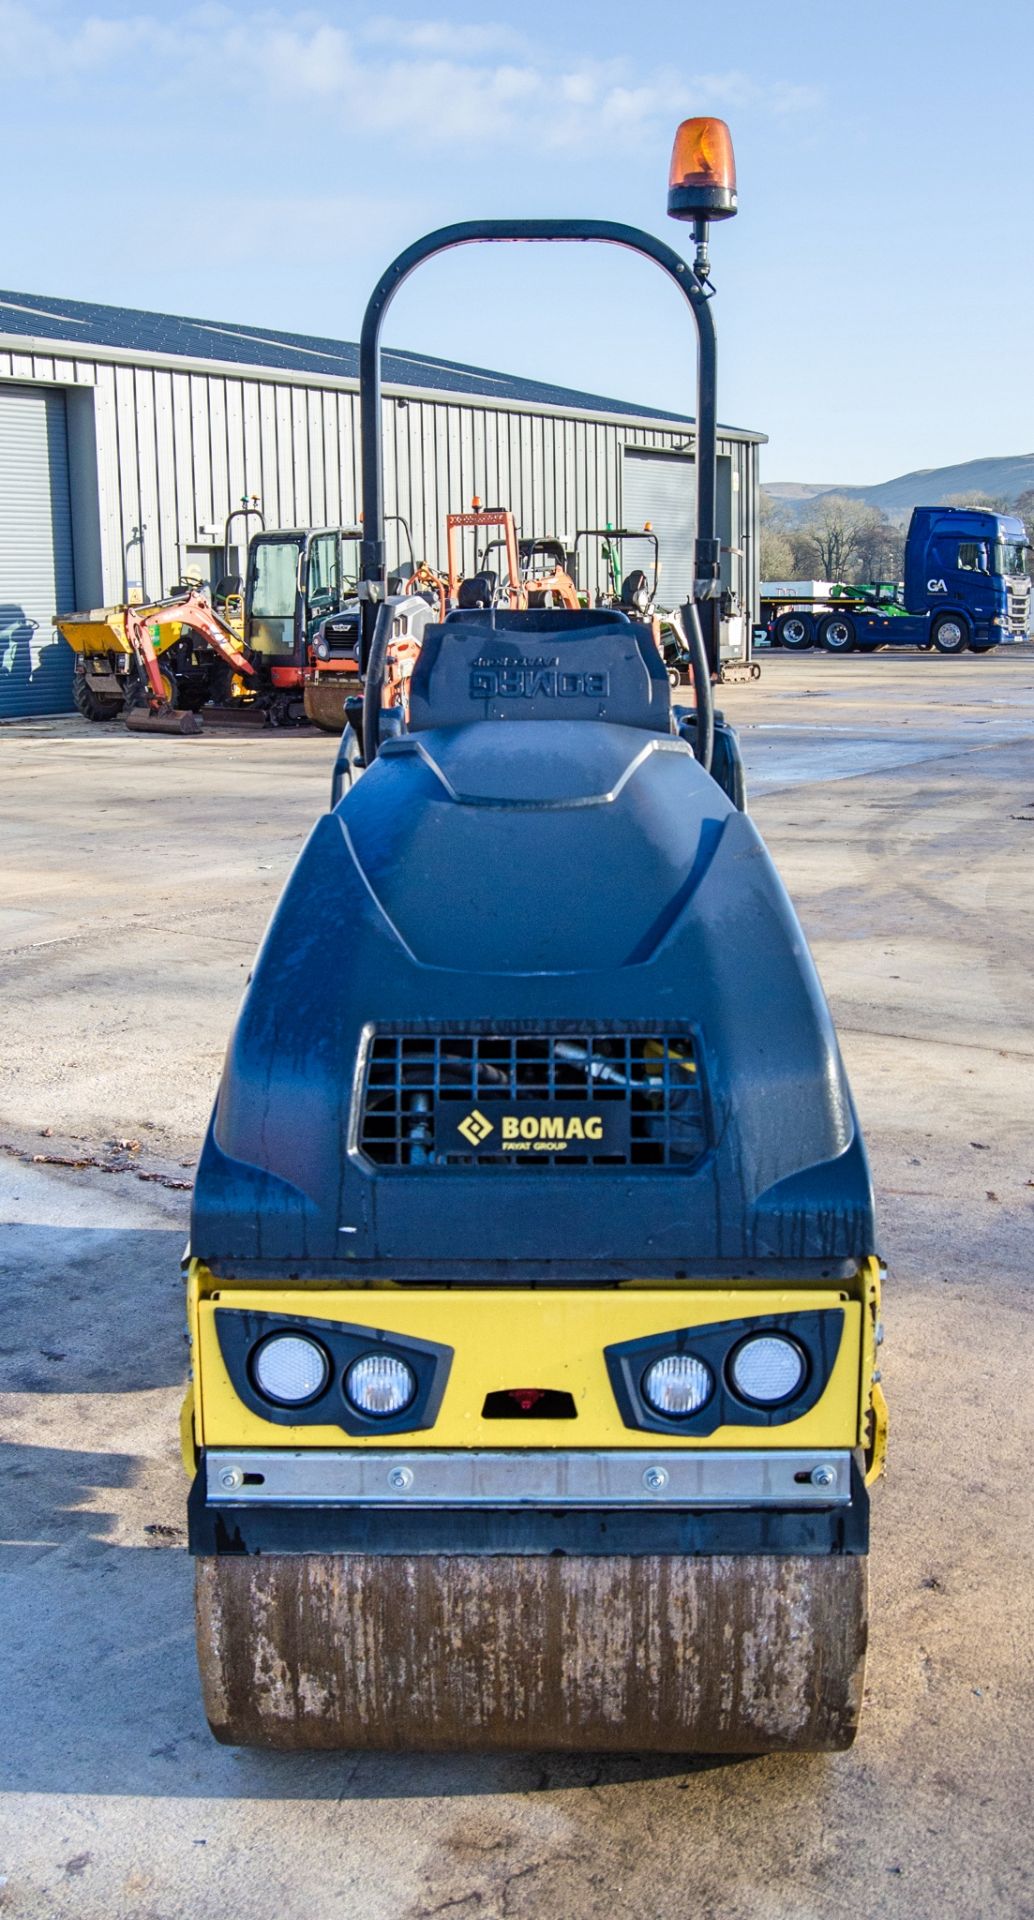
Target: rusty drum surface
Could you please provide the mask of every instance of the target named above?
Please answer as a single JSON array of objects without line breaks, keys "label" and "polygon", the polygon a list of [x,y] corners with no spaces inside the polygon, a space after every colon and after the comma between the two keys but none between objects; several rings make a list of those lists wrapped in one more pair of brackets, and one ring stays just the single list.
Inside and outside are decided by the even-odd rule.
[{"label": "rusty drum surface", "polygon": [[279,1748],[548,1749],[737,1752],[843,1749],[854,1739],[861,1701],[867,1631],[867,1561],[864,1556],[554,1557],[433,1555],[293,1555],[202,1557],[195,1562],[198,1645],[206,1712],[215,1736],[230,1744]]}]

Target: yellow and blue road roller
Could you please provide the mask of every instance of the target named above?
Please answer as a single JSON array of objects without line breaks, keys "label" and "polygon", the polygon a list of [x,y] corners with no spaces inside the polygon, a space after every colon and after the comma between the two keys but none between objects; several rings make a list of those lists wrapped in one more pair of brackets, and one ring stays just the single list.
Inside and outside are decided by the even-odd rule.
[{"label": "yellow and blue road roller", "polygon": [[[694,225],[692,264],[644,231],[588,219],[475,222],[439,230],[402,253],[372,295],[361,341],[363,493],[361,705],[353,704],[332,808],[317,821],[272,919],[244,998],[197,1172],[188,1274],[192,1383],[184,1413],[199,1660],[207,1717],[220,1741],[269,1747],[500,1748],[738,1752],[846,1747],[857,1730],[866,1642],[869,1490],[882,1460],[884,1417],[877,1377],[880,1275],[868,1163],[827,1006],[793,908],[743,804],[736,739],[712,709],[719,559],[714,532],[715,358],[708,224],[736,210],[731,150],[722,122],[687,121],[676,138],[669,207]],[[380,436],[380,327],[394,291],[421,262],[460,243],[568,240],[616,243],[650,259],[683,291],[699,335],[696,589],[682,616],[694,665],[694,707],[678,707],[649,625],[619,608],[514,610],[477,596],[425,624],[406,711],[383,704],[395,606],[386,586]]]}]

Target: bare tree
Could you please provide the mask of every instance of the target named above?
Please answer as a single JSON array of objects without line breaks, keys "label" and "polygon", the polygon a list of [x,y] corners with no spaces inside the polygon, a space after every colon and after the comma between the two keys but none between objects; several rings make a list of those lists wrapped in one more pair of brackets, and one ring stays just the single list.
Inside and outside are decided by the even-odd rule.
[{"label": "bare tree", "polygon": [[872,508],[860,526],[860,535],[856,551],[854,581],[873,582],[899,580],[903,572],[904,556],[904,530],[890,522],[878,509]]},{"label": "bare tree", "polygon": [[785,580],[794,577],[794,552],[784,513],[762,491],[760,503],[760,566],[761,578],[766,581]]},{"label": "bare tree", "polygon": [[824,577],[821,557],[813,528],[809,525],[795,528],[789,536],[793,560],[792,577],[799,579],[813,579]]},{"label": "bare tree", "polygon": [[829,495],[820,500],[811,515],[789,534],[797,577],[813,577],[847,584],[899,577],[903,555],[903,532],[875,507],[841,496]]},{"label": "bare tree", "polygon": [[789,517],[779,503],[761,499],[761,570],[763,579],[815,579],[847,584],[899,580],[903,565],[904,530],[875,507],[847,497],[829,494],[816,501],[806,518]]},{"label": "bare tree", "polygon": [[848,579],[863,539],[864,512],[854,502],[832,494],[823,500],[808,528],[818,556],[822,578],[834,582]]}]

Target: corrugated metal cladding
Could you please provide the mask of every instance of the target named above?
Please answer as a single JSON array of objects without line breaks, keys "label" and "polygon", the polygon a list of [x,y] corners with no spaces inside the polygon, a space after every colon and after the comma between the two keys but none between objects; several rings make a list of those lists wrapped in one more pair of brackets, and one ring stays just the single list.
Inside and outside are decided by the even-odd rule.
[{"label": "corrugated metal cladding", "polygon": [[43,388],[0,386],[0,716],[15,717],[48,714],[71,707],[73,655],[52,631],[51,618],[55,607],[72,604],[74,580],[65,402],[61,393]]},{"label": "corrugated metal cladding", "polygon": [[[695,463],[692,456],[625,448],[623,513],[628,526],[638,526],[649,520],[658,538],[661,563],[659,598],[664,606],[680,605],[693,594],[696,499]],[[717,524],[721,553],[721,586],[732,592],[738,605],[756,606],[749,577],[749,555],[743,539],[741,504],[744,476],[742,468],[725,454],[719,456],[717,476]]]},{"label": "corrugated metal cladding", "polygon": [[[178,360],[176,346],[162,354],[139,339],[162,339],[163,318],[40,301],[32,296],[0,296],[0,395],[10,381],[68,395],[76,580],[55,579],[53,605],[41,606],[44,627],[54,611],[122,600],[134,584],[153,597],[175,584],[188,564],[219,574],[223,523],[245,496],[258,495],[268,527],[354,524],[359,508],[359,405],[356,379],[325,371],[334,342],[279,349],[276,338],[248,334],[248,358],[268,347],[271,359],[306,367],[240,365],[241,338],[229,334],[224,365],[220,329],[205,330],[212,343],[207,361]],[[388,391],[384,403],[386,510],[409,519],[417,558],[443,561],[445,514],[468,507],[472,497],[512,508],[524,535],[556,533],[571,541],[578,528],[617,524],[626,516],[626,449],[684,454],[692,445],[692,421],[635,413],[626,404],[417,358],[394,355],[389,371],[415,385]],[[756,437],[728,429],[719,442],[746,509],[735,585],[750,614],[756,610]],[[583,585],[603,584],[596,554]],[[338,342],[340,365],[356,350]],[[665,565],[665,586],[682,575]],[[467,378],[472,398],[454,391]],[[49,711],[68,706],[64,695]]]}]

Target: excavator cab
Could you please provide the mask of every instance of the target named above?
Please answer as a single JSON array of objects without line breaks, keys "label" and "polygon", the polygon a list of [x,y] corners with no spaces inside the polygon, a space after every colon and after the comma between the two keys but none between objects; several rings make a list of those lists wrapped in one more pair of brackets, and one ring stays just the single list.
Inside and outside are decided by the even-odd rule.
[{"label": "excavator cab", "polygon": [[247,646],[272,670],[275,684],[283,686],[300,684],[305,661],[305,648],[315,623],[341,610],[346,601],[355,597],[360,533],[359,528],[281,529],[254,535],[249,545],[245,600],[245,638]]},{"label": "excavator cab", "polygon": [[[359,604],[356,581],[358,529],[342,530],[341,541],[344,557],[336,576],[327,570],[328,555],[333,569],[334,559],[325,534],[312,535],[306,578],[308,593],[304,627],[302,683],[305,718],[327,733],[342,734],[347,724],[347,701],[361,691],[357,660],[359,645]],[[416,598],[417,565],[409,523],[402,514],[385,515],[386,523],[397,527],[395,564],[387,573],[387,591],[393,598]],[[398,617],[399,635],[411,629],[418,610],[406,607]]]}]

